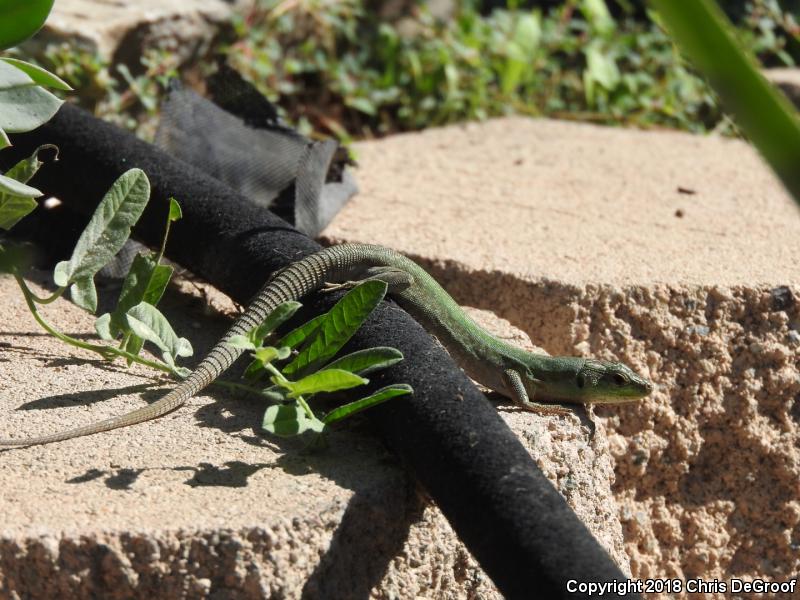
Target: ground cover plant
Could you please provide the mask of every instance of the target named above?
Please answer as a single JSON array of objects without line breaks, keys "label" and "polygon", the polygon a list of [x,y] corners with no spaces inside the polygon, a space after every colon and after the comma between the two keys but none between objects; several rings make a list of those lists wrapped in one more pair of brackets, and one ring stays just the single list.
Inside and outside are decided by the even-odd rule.
[{"label": "ground cover plant", "polygon": [[[655,12],[641,9],[642,4],[607,0],[567,0],[541,9],[507,1],[504,8],[488,12],[477,2],[459,2],[450,18],[436,18],[419,2],[407,19],[388,21],[380,15],[380,1],[262,0],[236,22],[236,41],[217,48],[283,111],[283,117],[303,130],[332,134],[346,140],[499,115],[518,113],[642,127],[668,127],[693,131],[732,130],[709,83],[682,57]],[[159,100],[170,76],[179,74],[175,58],[165,51],[151,50],[132,68],[113,66],[90,54],[64,45],[51,47],[42,62],[78,90],[78,99],[98,114],[152,138]],[[800,33],[792,0],[737,1],[723,3],[734,18],[740,40],[766,66],[791,65],[800,58]]]}]

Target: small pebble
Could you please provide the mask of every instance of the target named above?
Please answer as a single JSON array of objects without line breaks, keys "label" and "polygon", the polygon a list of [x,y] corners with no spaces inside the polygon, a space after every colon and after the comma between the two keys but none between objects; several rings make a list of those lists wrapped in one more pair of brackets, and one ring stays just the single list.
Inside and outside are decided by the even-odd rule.
[{"label": "small pebble", "polygon": [[793,294],[790,288],[786,286],[780,286],[772,289],[770,292],[772,300],[772,309],[775,311],[787,310],[793,306],[795,302]]},{"label": "small pebble", "polygon": [[686,328],[687,333],[695,333],[699,336],[704,336],[708,335],[710,330],[708,326],[702,325],[691,325]]}]

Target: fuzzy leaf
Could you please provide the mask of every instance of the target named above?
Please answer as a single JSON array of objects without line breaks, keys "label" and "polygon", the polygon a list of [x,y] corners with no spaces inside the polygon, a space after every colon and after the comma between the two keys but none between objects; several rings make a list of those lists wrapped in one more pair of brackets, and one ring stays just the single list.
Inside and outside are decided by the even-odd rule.
[{"label": "fuzzy leaf", "polygon": [[111,333],[110,329],[111,315],[110,313],[105,313],[95,320],[94,326],[97,333],[100,338],[107,341],[112,341],[116,338]]},{"label": "fuzzy leaf", "polygon": [[73,302],[80,307],[93,314],[97,308],[97,292],[91,277],[74,281],[70,287],[70,292]]},{"label": "fuzzy leaf", "polygon": [[242,335],[235,335],[226,339],[225,342],[228,345],[235,348],[239,348],[245,350],[255,350],[256,347],[253,343],[248,336]]},{"label": "fuzzy leaf", "polygon": [[292,382],[287,386],[290,391],[288,395],[291,399],[301,395],[308,395],[323,392],[330,392],[347,389],[368,383],[368,380],[352,373],[338,369],[326,369],[309,375],[296,382]]},{"label": "fuzzy leaf", "polygon": [[150,189],[149,182],[144,172],[139,169],[131,169],[119,177],[104,197],[77,243],[70,260],[58,263],[54,271],[54,279],[57,285],[64,286],[74,282],[81,282],[80,288],[94,287],[93,277],[122,247],[129,236],[131,228],[139,218],[149,198]]},{"label": "fuzzy leaf", "polygon": [[178,337],[164,315],[156,308],[150,304],[143,302],[128,310],[127,321],[130,328],[137,336],[156,345],[162,351],[165,363],[173,366],[175,356],[190,356],[193,352],[190,342],[185,338]]},{"label": "fuzzy leaf", "polygon": [[317,330],[313,339],[284,370],[285,374],[303,374],[314,370],[322,366],[331,359],[352,336],[385,296],[388,284],[379,280],[371,280],[358,285],[351,290],[328,312],[326,317]]},{"label": "fuzzy leaf", "polygon": [[37,206],[36,201],[31,197],[12,196],[0,194],[0,224],[0,228],[7,230],[10,229],[23,218],[32,212]]},{"label": "fuzzy leaf", "polygon": [[[58,89],[64,91],[72,91],[71,86],[54,74],[36,65],[17,59],[9,57],[0,57],[0,63],[5,63],[9,65],[25,75],[29,80],[38,85]],[[2,77],[0,76],[0,89],[2,89]],[[0,74],[4,65],[0,64]]]},{"label": "fuzzy leaf", "polygon": [[[58,150],[57,146],[50,144],[45,144],[36,148],[30,156],[17,162],[14,166],[5,173],[5,176],[22,183],[27,183],[39,170],[43,163],[39,158],[40,152],[45,149],[50,149],[55,150],[57,155]],[[39,192],[39,196],[42,194]]]},{"label": "fuzzy leaf", "polygon": [[288,437],[301,434],[309,430],[317,432],[322,432],[325,426],[322,422],[315,418],[309,418],[301,407],[293,404],[270,406],[265,412],[262,427],[271,433],[284,437]]},{"label": "fuzzy leaf", "polygon": [[161,298],[174,271],[171,266],[157,264],[151,255],[143,254],[137,254],[132,263],[129,271],[125,278],[117,305],[111,314],[110,333],[115,339],[121,334],[131,333],[127,323],[126,315],[130,308],[142,302],[156,306]]},{"label": "fuzzy leaf", "polygon": [[41,87],[35,86],[28,87],[17,87],[0,91],[0,129],[10,133],[31,131],[48,121],[57,112],[63,101]]},{"label": "fuzzy leaf", "polygon": [[20,197],[39,197],[43,194],[38,190],[27,185],[7,175],[0,175],[0,192],[4,195],[10,195]]},{"label": "fuzzy leaf", "polygon": [[327,425],[343,419],[366,409],[377,405],[395,397],[402,395],[413,394],[413,389],[408,384],[395,384],[380,389],[370,396],[342,406],[335,409],[323,417],[323,422]]},{"label": "fuzzy leaf", "polygon": [[45,147],[56,148],[51,145],[39,146],[28,158],[20,161],[7,171],[4,175],[0,175],[0,228],[8,230],[35,209],[37,205],[33,199],[42,195],[40,191],[25,184],[36,174],[43,163],[38,158],[39,152]]},{"label": "fuzzy leaf", "polygon": [[27,75],[24,71],[15,67],[7,63],[5,58],[0,58],[0,90],[5,90],[25,86],[30,86],[34,85],[33,79]]}]

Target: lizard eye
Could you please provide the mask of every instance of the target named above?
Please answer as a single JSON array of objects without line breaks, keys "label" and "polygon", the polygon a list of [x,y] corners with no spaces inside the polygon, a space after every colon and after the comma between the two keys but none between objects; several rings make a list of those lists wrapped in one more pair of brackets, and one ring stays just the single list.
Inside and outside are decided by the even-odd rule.
[{"label": "lizard eye", "polygon": [[613,376],[613,381],[617,386],[621,386],[626,384],[627,382],[627,378],[620,374],[616,372]]}]

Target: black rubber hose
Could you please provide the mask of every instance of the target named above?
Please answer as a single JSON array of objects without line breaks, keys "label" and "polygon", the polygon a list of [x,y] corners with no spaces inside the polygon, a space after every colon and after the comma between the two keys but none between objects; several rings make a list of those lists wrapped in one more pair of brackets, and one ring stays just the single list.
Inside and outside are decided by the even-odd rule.
[{"label": "black rubber hose", "polygon": [[[549,482],[496,411],[441,348],[407,314],[384,304],[353,339],[355,347],[394,346],[407,358],[387,371],[383,383],[406,382],[416,390],[413,397],[390,402],[366,412],[385,441],[400,457],[437,504],[465,544],[507,598],[586,598],[586,593],[568,592],[567,582],[624,582],[624,575]],[[0,161],[6,167],[45,142],[58,145],[61,159],[43,167],[32,183],[77,211],[89,214],[114,180],[127,169],[137,166],[146,172],[152,184],[151,202],[134,232],[135,237],[153,246],[159,243],[170,195],[181,200],[184,218],[172,230],[166,255],[203,277],[240,303],[248,302],[271,273],[320,248],[317,244],[266,210],[260,209],[223,185],[131,135],[72,106],[66,104],[49,123],[32,132],[13,136],[14,148],[0,152]],[[332,304],[332,298],[313,298],[310,303],[322,307]],[[608,596],[636,598],[638,594]]]}]

